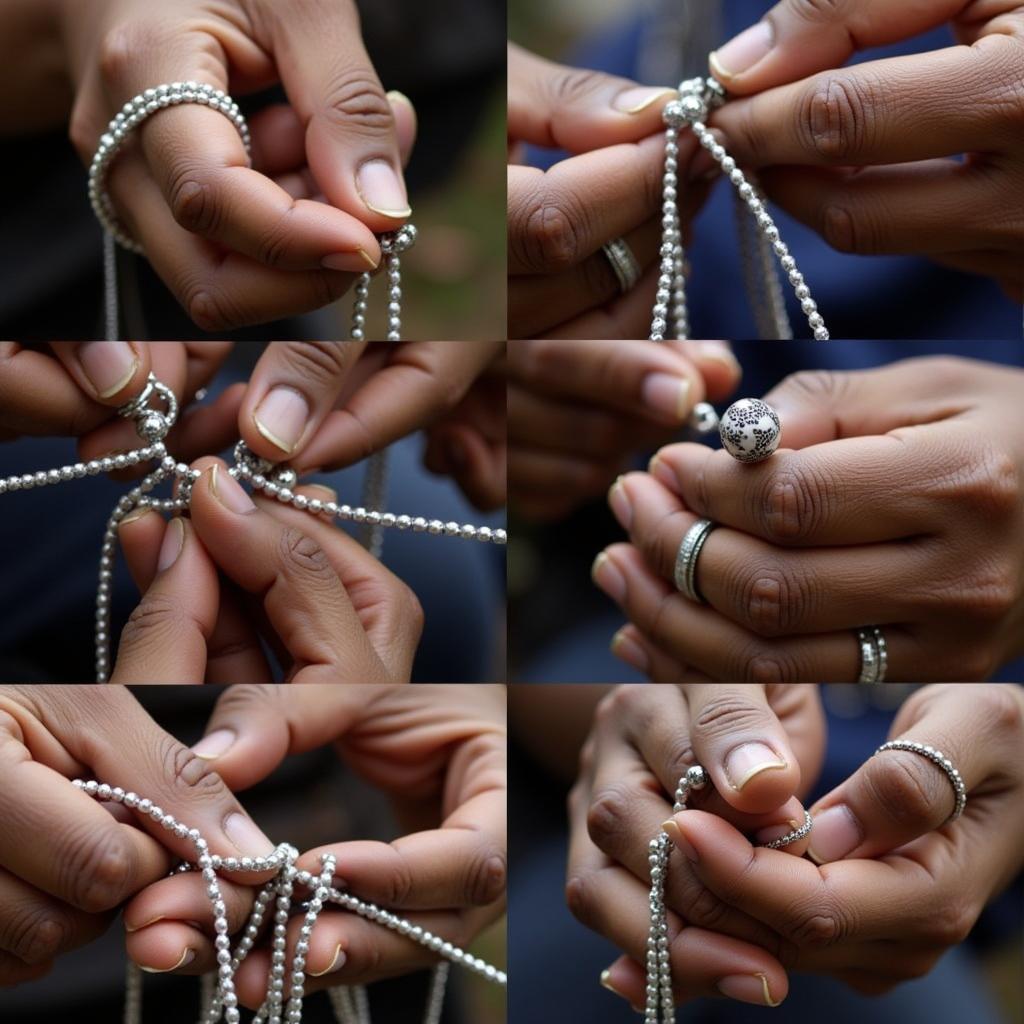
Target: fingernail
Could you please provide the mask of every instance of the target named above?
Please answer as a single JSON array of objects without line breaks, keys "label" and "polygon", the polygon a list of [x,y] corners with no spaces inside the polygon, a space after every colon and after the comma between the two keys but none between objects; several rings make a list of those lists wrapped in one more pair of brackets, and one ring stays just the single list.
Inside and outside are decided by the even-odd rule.
[{"label": "fingernail", "polygon": [[768,826],[756,832],[755,837],[759,844],[765,844],[771,842],[784,836],[800,827],[801,823],[795,820],[790,819],[787,824],[781,824]]},{"label": "fingernail", "polygon": [[120,528],[137,521],[154,512],[150,506],[143,506],[133,510],[119,521],[118,528]]},{"label": "fingernail", "polygon": [[141,970],[145,972],[155,974],[172,972],[192,962],[195,958],[195,951],[190,948],[186,948],[183,952],[180,959],[174,966],[165,968],[160,968],[143,965],[139,965]]},{"label": "fingernail", "polygon": [[237,737],[235,731],[228,729],[218,729],[205,736],[191,748],[195,755],[206,760],[212,760],[224,754],[234,743]]},{"label": "fingernail", "polygon": [[691,383],[688,379],[659,372],[650,374],[644,380],[642,386],[642,400],[647,408],[662,417],[667,417],[672,423],[679,423],[687,418],[691,410],[690,396]]},{"label": "fingernail", "polygon": [[170,520],[166,528],[158,557],[157,571],[162,572],[168,569],[175,563],[183,549],[185,538],[185,531],[182,519],[176,516]]},{"label": "fingernail", "polygon": [[650,461],[648,465],[648,472],[667,487],[675,489],[678,485],[678,481],[675,474],[669,466],[656,454]]},{"label": "fingernail", "polygon": [[250,818],[239,812],[234,812],[226,818],[224,825],[225,834],[235,847],[244,855],[253,857],[266,856],[274,850],[275,846]]},{"label": "fingernail", "polygon": [[669,819],[662,824],[662,829],[686,857],[689,860],[694,863],[699,863],[699,857],[696,850],[692,845],[675,819]]},{"label": "fingernail", "polygon": [[612,102],[613,109],[628,114],[637,114],[651,106],[660,99],[667,99],[675,94],[676,90],[664,87],[644,87],[631,87],[616,95]]},{"label": "fingernail", "polygon": [[821,864],[842,859],[855,849],[863,840],[863,828],[848,806],[843,804],[829,808],[815,817],[809,854],[815,862]]},{"label": "fingernail", "polygon": [[768,746],[758,741],[741,745],[730,752],[725,759],[725,773],[730,785],[739,792],[752,778],[767,770],[788,768],[788,764]]},{"label": "fingernail", "polygon": [[222,505],[230,511],[240,514],[247,514],[255,510],[256,506],[247,493],[229,473],[220,473],[220,466],[214,465],[211,469],[211,478],[210,487],[213,494]]},{"label": "fingernail", "polygon": [[129,343],[118,341],[96,341],[82,344],[77,351],[79,363],[85,375],[95,390],[99,398],[106,399],[116,394],[129,383],[139,366],[139,360],[135,351]]},{"label": "fingernail", "polygon": [[620,525],[628,532],[630,529],[633,516],[633,509],[632,504],[620,477],[615,483],[611,489],[608,497],[609,505]]},{"label": "fingernail", "polygon": [[605,969],[600,976],[600,984],[605,988],[621,998],[627,998],[625,994],[616,987],[612,978],[610,969]]},{"label": "fingernail", "polygon": [[124,922],[125,931],[129,933],[134,933],[161,921],[165,919],[165,915],[158,915],[136,926],[130,925],[126,919]]},{"label": "fingernail", "polygon": [[304,433],[310,414],[309,406],[304,396],[291,387],[276,386],[260,402],[253,414],[253,420],[260,434],[285,453],[291,454]]},{"label": "fingernail", "polygon": [[617,603],[622,603],[626,595],[626,580],[619,569],[603,551],[597,557],[592,567],[592,578],[596,585]]},{"label": "fingernail", "polygon": [[412,213],[403,181],[391,165],[385,160],[372,160],[362,165],[357,172],[356,183],[357,190],[366,206],[372,211],[391,218],[401,219],[409,217]]},{"label": "fingernail", "polygon": [[402,103],[410,108],[415,109],[413,103],[405,94],[398,90],[390,90],[385,94],[388,100],[393,103]]},{"label": "fingernail", "polygon": [[355,273],[360,273],[370,270],[376,270],[379,265],[379,261],[375,260],[370,254],[360,247],[353,251],[329,254],[321,260],[321,265],[327,269]]},{"label": "fingernail", "polygon": [[308,973],[314,977],[320,977],[340,969],[345,963],[347,959],[346,955],[342,949],[341,945],[338,945],[335,951],[334,957],[330,964],[324,969],[320,971],[315,971],[309,970]]},{"label": "fingernail", "polygon": [[704,341],[693,343],[696,357],[703,360],[717,362],[726,367],[730,373],[738,377],[742,374],[742,369],[736,357],[728,343],[723,341]]},{"label": "fingernail", "polygon": [[611,642],[611,649],[613,654],[642,673],[646,673],[650,667],[650,659],[645,649],[641,646],[628,634],[619,631],[614,636]]},{"label": "fingernail", "polygon": [[734,975],[721,979],[717,985],[718,990],[728,998],[747,1003],[764,1006],[776,1007],[781,1004],[772,1000],[765,974],[756,974],[754,975]]},{"label": "fingernail", "polygon": [[[322,496],[321,500],[337,502],[338,496],[337,492],[333,489],[323,484],[309,484],[303,486],[302,493],[314,490],[318,492],[318,494]],[[308,496],[316,496],[314,495],[307,495]]]},{"label": "fingernail", "polygon": [[761,21],[745,30],[710,55],[709,64],[715,77],[726,81],[749,70],[765,56],[769,53],[773,45],[773,32],[770,22]]}]

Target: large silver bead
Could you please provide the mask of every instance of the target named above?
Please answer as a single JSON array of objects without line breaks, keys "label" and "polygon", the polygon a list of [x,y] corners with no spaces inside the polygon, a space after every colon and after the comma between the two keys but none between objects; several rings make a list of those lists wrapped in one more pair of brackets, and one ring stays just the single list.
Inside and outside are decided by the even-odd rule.
[{"label": "large silver bead", "polygon": [[759,399],[745,398],[736,402],[727,409],[720,422],[719,430],[723,446],[736,460],[747,463],[755,463],[765,460],[777,450],[781,437],[781,422],[779,416],[771,406]]}]

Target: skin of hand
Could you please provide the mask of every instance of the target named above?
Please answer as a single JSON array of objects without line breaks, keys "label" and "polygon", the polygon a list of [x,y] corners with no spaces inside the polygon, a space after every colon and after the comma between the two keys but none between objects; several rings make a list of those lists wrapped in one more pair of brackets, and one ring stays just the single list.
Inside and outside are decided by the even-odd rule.
[{"label": "skin of hand", "polygon": [[[689,806],[719,815],[765,842],[784,835],[805,820],[798,795],[808,792],[821,767],[825,739],[824,720],[816,686],[690,685],[683,687],[622,686],[611,692],[598,706],[591,735],[583,749],[579,779],[570,796],[570,851],[566,894],[570,909],[583,924],[605,936],[637,961],[644,962],[649,920],[649,842],[663,826],[672,830],[670,794],[690,765],[701,764],[710,775],[714,786],[690,794]],[[747,914],[709,896],[681,855],[673,853],[666,882],[671,960],[677,1001],[718,994],[760,1005],[775,1005],[784,998],[789,984],[770,930]],[[807,839],[788,846],[782,856],[804,853]],[[622,978],[605,974],[602,983],[621,992]]]},{"label": "skin of hand", "polygon": [[[234,790],[243,789],[269,774],[285,756],[333,743],[341,760],[391,798],[403,835],[389,843],[366,840],[338,842],[304,853],[298,867],[319,872],[321,853],[336,853],[339,877],[355,895],[388,907],[464,948],[480,930],[500,916],[504,907],[506,871],[506,734],[503,686],[319,687],[285,691],[276,687],[236,686],[220,699],[204,739],[194,748]],[[171,970],[189,949],[195,956],[180,972],[199,973],[215,968],[212,920],[201,879],[179,875],[153,884],[126,907],[127,953],[140,964]],[[337,984],[358,984],[419,969],[435,962],[422,947],[349,913],[327,909],[320,916],[307,953],[307,992]],[[270,963],[270,948],[263,942],[246,961],[236,978],[241,1001],[255,1008],[265,996]],[[252,906],[253,888],[229,884],[224,887],[231,932],[241,929]],[[293,918],[288,929],[289,964],[301,919]]]},{"label": "skin of hand", "polygon": [[113,0],[85,5],[75,0],[62,0],[57,13],[75,100],[70,123],[71,140],[87,166],[108,123],[122,105],[144,89],[173,81],[198,80],[241,96],[281,83],[289,104],[268,107],[251,118],[252,166],[234,124],[218,112],[193,103],[160,110],[137,129],[140,145],[127,146],[113,161],[107,184],[119,218],[142,247],[158,273],[199,328],[212,331],[267,321],[320,307],[340,297],[358,273],[378,267],[382,255],[375,233],[393,230],[411,215],[402,170],[415,138],[415,112],[405,96],[385,93],[362,43],[358,13],[353,0],[303,0],[283,6],[270,0],[183,0],[169,8],[142,0]]},{"label": "skin of hand", "polygon": [[[508,54],[508,122],[510,161],[508,169],[509,337],[639,338],[648,336],[659,271],[664,138],[661,109],[675,93],[674,89],[645,86],[594,71],[561,66],[510,44]],[[687,167],[699,147],[691,132],[679,141],[680,214],[687,223],[705,199],[709,180],[688,180]],[[637,285],[624,296],[602,246],[620,236],[630,246],[644,274]],[[566,151],[571,155],[546,171],[518,164],[518,153],[523,144]]]},{"label": "skin of hand", "polygon": [[512,344],[508,357],[509,482],[516,511],[528,519],[544,520],[562,519],[581,504],[600,495],[638,452],[666,442],[681,431],[697,401],[723,399],[736,388],[742,371],[726,342],[687,342],[531,340]]},{"label": "skin of hand", "polygon": [[[718,679],[850,681],[858,676],[859,648],[851,631],[868,624],[882,626],[888,646],[890,680],[983,680],[1024,649],[1024,418],[1020,403],[1024,374],[1018,369],[959,359],[928,356],[864,372],[795,374],[766,397],[782,416],[784,449],[758,465],[741,465],[724,452],[697,445],[675,445],[658,452],[648,474],[627,475],[611,492],[610,503],[633,543],[609,548],[595,566],[595,579],[634,623],[627,660],[661,680],[685,678],[690,670]],[[680,541],[697,517],[722,524],[711,533],[699,557],[697,583],[708,605],[690,603],[669,582]]]},{"label": "skin of hand", "polygon": [[[812,843],[830,843],[835,856],[820,867],[805,859],[782,857],[778,851],[755,848],[725,820],[697,809],[674,815],[676,842],[710,901],[717,898],[764,923],[779,935],[770,947],[789,969],[832,974],[864,994],[882,994],[904,981],[924,976],[947,950],[967,938],[985,905],[1013,879],[1024,863],[1024,850],[1018,829],[992,825],[1019,821],[1024,813],[1024,773],[1020,753],[1024,732],[1024,695],[1018,685],[959,685],[927,687],[914,693],[898,712],[890,736],[929,744],[943,751],[960,771],[969,794],[965,813],[954,823],[944,824],[954,807],[952,786],[942,770],[918,754],[888,751],[870,760],[815,808],[847,806],[857,816],[855,846],[837,842],[844,830],[824,810],[815,821]],[[639,965],[618,962],[615,969],[624,997],[635,1000],[644,990]]]},{"label": "skin of hand", "polygon": [[[167,523],[151,509],[121,522],[119,535],[128,564],[144,594],[122,633],[112,683],[184,683],[256,681],[272,682],[272,674],[259,639],[261,634],[273,648],[289,683],[407,682],[422,627],[422,610],[413,592],[350,537],[324,519],[258,496],[254,502],[218,459],[206,457],[195,465],[203,474],[193,487],[190,518],[178,517]],[[321,501],[337,500],[326,487],[299,487],[296,492]]]},{"label": "skin of hand", "polygon": [[[251,377],[238,413],[239,434],[256,454],[276,462],[287,460],[300,474],[341,468],[355,463],[410,433],[425,428],[435,428],[433,462],[441,471],[449,470],[471,495],[492,506],[503,496],[504,397],[498,380],[480,388],[497,402],[485,413],[470,397],[483,376],[494,372],[504,353],[505,343],[454,341],[375,344],[348,342],[273,342],[266,348]],[[453,446],[464,448],[457,459]]]},{"label": "skin of hand", "polygon": [[123,902],[167,874],[175,860],[195,853],[192,844],[123,805],[100,802],[70,786],[70,778],[91,778],[137,793],[203,832],[213,852],[226,856],[265,856],[274,846],[244,811],[208,761],[189,750],[158,726],[129,691],[119,687],[37,686],[0,686],[0,814],[5,825],[0,832],[0,986],[16,985],[45,975],[59,956],[101,936]]},{"label": "skin of hand", "polygon": [[[710,119],[739,163],[756,167],[768,197],[820,233],[837,250],[862,254],[919,253],[954,268],[993,277],[1016,302],[1024,301],[1024,215],[1019,198],[1024,182],[1024,100],[1020,88],[1020,68],[1024,58],[1024,4],[1010,0],[948,0],[895,4],[885,0],[844,0],[828,3],[782,0],[756,25],[712,55],[712,70],[736,99]],[[951,27],[958,46],[842,67],[856,51],[902,41],[946,23]]]}]

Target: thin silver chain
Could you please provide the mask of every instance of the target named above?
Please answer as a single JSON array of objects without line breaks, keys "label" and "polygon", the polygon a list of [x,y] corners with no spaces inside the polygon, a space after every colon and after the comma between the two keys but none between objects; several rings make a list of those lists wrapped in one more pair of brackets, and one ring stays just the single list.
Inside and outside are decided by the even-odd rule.
[{"label": "thin silver chain", "polygon": [[[282,843],[267,857],[224,858],[210,853],[206,838],[145,797],[108,784],[75,779],[73,786],[100,801],[119,803],[149,818],[180,838],[191,841],[196,851],[195,861],[183,861],[172,873],[201,872],[212,909],[218,967],[212,986],[206,982],[198,1024],[239,1024],[240,1018],[235,982],[237,971],[255,945],[268,910],[273,902],[272,950],[267,995],[252,1024],[301,1024],[306,962],[310,936],[326,903],[338,906],[410,939],[442,958],[441,965],[434,969],[423,1024],[439,1024],[450,963],[456,964],[493,983],[507,987],[506,973],[400,916],[334,887],[333,880],[336,864],[333,855],[323,854],[320,875],[296,869],[297,848]],[[261,886],[242,936],[232,952],[226,906],[221,892],[218,871],[234,873],[276,873]],[[351,987],[345,995],[332,999],[332,1006],[344,1005],[343,1013],[337,1013],[339,1024],[371,1024],[366,993],[361,987]],[[306,914],[293,952],[290,979],[286,978],[287,929],[296,887],[310,891],[311,896],[300,905]],[[124,1024],[142,1024],[142,976],[138,967],[128,966]]]},{"label": "thin silver chain", "polygon": [[[118,411],[123,417],[134,419],[141,438],[149,443],[122,454],[0,479],[0,495],[52,485],[155,462],[157,466],[119,500],[106,524],[101,547],[95,621],[95,666],[97,682],[107,682],[110,675],[111,606],[113,571],[120,522],[133,510],[146,507],[173,514],[188,511],[192,487],[200,474],[168,453],[164,439],[178,418],[178,403],[172,391],[151,375],[143,394]],[[309,498],[292,490],[298,482],[296,472],[285,464],[276,465],[254,455],[242,441],[234,449],[235,464],[227,470],[234,479],[247,482],[258,492],[303,511],[363,525],[378,548],[385,530],[392,529],[505,545],[508,533],[504,529],[384,512],[377,508]],[[377,453],[376,469],[372,457],[366,474],[371,499],[383,501],[385,481],[382,453]],[[166,480],[177,484],[176,496],[163,499],[150,496],[152,491]],[[149,405],[151,401],[162,401],[167,408],[162,413]]]}]

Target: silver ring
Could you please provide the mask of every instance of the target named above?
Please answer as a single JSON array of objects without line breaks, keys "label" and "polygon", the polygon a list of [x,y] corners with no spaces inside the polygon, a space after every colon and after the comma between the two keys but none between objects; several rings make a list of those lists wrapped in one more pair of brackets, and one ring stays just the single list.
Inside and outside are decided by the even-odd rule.
[{"label": "silver ring", "polygon": [[811,832],[813,826],[813,822],[810,813],[804,808],[804,823],[796,829],[776,839],[764,844],[764,847],[771,849],[779,849],[798,841],[803,838]]},{"label": "silver ring", "polygon": [[860,668],[857,683],[876,684],[884,682],[888,666],[888,655],[887,644],[881,630],[877,627],[872,626],[857,630],[856,636],[860,650]]},{"label": "silver ring", "polygon": [[678,550],[674,568],[674,582],[677,589],[690,600],[702,604],[707,603],[697,590],[696,579],[697,561],[707,537],[717,524],[707,519],[699,519],[690,528],[684,536]]},{"label": "silver ring", "polygon": [[628,292],[635,287],[641,276],[641,268],[630,247],[623,238],[617,238],[604,245],[602,249],[610,264],[618,281],[622,293]]},{"label": "silver ring", "polygon": [[929,759],[941,769],[946,775],[954,789],[955,805],[953,812],[944,824],[952,823],[960,817],[966,805],[967,799],[966,787],[960,774],[949,758],[940,751],[930,746],[912,741],[898,741],[889,741],[882,745],[875,751],[876,755],[887,750],[903,750],[916,753]]}]

